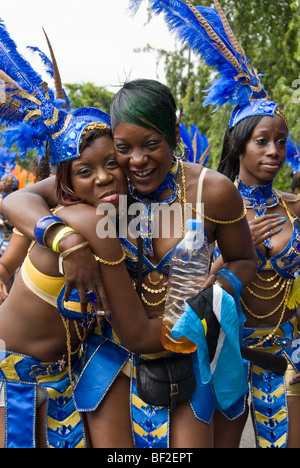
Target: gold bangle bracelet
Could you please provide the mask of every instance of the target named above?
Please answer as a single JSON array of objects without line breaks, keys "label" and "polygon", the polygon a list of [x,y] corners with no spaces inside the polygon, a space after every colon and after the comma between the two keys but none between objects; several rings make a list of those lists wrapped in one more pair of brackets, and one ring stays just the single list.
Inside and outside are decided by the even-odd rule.
[{"label": "gold bangle bracelet", "polygon": [[84,242],[84,243],[77,245],[61,253],[60,256],[62,259],[63,260],[72,253],[76,251],[89,245],[89,243],[88,242]]},{"label": "gold bangle bracelet", "polygon": [[99,262],[105,265],[111,266],[115,266],[121,264],[126,258],[126,253],[122,246],[122,249],[123,255],[121,259],[116,261],[107,261],[95,255],[94,256],[95,259]]}]

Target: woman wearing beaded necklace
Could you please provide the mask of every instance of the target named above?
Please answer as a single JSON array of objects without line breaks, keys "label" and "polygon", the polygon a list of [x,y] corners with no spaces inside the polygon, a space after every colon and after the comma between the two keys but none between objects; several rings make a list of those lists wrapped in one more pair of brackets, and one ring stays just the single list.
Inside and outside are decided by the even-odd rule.
[{"label": "woman wearing beaded necklace", "polygon": [[[158,407],[144,404],[135,391],[135,358],[133,353],[152,353],[152,357],[158,357],[163,348],[158,345],[166,291],[164,284],[168,277],[168,262],[171,251],[182,235],[181,229],[176,235],[172,225],[169,237],[152,237],[147,230],[140,229],[145,249],[142,256],[143,280],[141,296],[146,315],[151,325],[145,333],[145,321],[136,316],[132,319],[133,311],[137,311],[136,294],[130,285],[130,278],[125,268],[130,272],[132,283],[136,283],[139,257],[137,240],[130,236],[121,239],[123,250],[126,255],[126,264],[116,260],[123,258],[119,239],[102,239],[100,243],[96,232],[97,218],[93,224],[91,208],[80,204],[68,208],[62,218],[85,237],[94,251],[101,242],[107,245],[106,253],[99,261],[109,309],[102,330],[98,327],[90,337],[87,352],[87,364],[75,391],[75,401],[79,409],[86,412],[89,425],[93,435],[92,443],[94,447],[195,447],[211,447],[211,420],[214,408],[210,385],[202,385],[198,382],[197,391],[190,400],[180,403],[171,418],[167,407]],[[198,165],[174,159],[174,152],[179,136],[179,127],[176,121],[176,108],[173,96],[165,86],[152,80],[139,80],[124,85],[116,96],[112,105],[112,122],[117,158],[121,167],[130,180],[129,187],[133,200],[147,205],[149,200],[173,205],[176,200],[179,206],[179,224],[184,230],[184,215],[187,202],[192,205],[192,217],[197,217],[196,206],[198,181],[203,168]],[[255,273],[256,262],[242,200],[234,185],[225,177],[212,170],[206,170],[201,200],[205,207],[202,217],[208,242],[213,244],[217,239],[226,262],[226,268],[245,285]],[[32,236],[34,225],[40,216],[46,215],[40,199],[41,193],[51,206],[53,194],[52,180],[24,189],[22,210],[16,211],[17,197],[12,197],[5,205],[4,210],[16,224],[19,229],[25,228],[27,234]],[[121,307],[128,320],[127,330],[119,330],[115,311]],[[67,282],[69,271],[76,269],[76,256],[70,255],[64,264]],[[86,292],[85,285],[72,275],[73,287],[77,287],[82,298]],[[231,284],[223,277],[219,277],[224,289],[232,293]],[[122,348],[116,335],[120,333],[127,349]],[[94,293],[99,292],[99,286],[95,277]],[[146,221],[152,215],[146,210]],[[103,345],[103,336],[110,352]],[[246,248],[243,239],[247,239]],[[127,404],[129,395],[131,404]]]},{"label": "woman wearing beaded necklace", "polygon": [[[263,369],[256,365],[251,366],[251,383],[254,423],[258,446],[300,447],[299,419],[300,413],[300,370],[298,354],[299,338],[296,307],[299,296],[299,283],[294,279],[300,264],[300,198],[292,194],[279,192],[273,188],[273,182],[286,159],[288,131],[286,120],[276,114],[272,116],[253,116],[245,118],[234,127],[228,130],[225,136],[223,151],[218,170],[235,181],[247,207],[247,215],[259,262],[256,276],[243,292],[241,300],[246,319],[244,334],[244,341],[247,346],[269,352],[284,355],[290,362],[285,376],[280,376],[271,370]],[[216,444],[233,444],[232,433],[222,424],[223,418],[220,414],[215,416],[217,432]],[[238,431],[237,423],[234,428]]]}]

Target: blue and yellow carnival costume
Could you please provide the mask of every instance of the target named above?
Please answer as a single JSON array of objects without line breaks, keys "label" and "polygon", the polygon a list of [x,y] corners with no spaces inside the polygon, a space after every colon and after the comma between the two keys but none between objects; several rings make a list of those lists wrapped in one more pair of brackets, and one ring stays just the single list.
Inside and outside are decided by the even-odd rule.
[{"label": "blue and yellow carnival costume", "polygon": [[[68,368],[63,362],[51,363],[44,363],[25,355],[19,354],[4,350],[0,350],[0,386],[3,393],[5,404],[5,448],[36,448],[36,417],[38,406],[38,395],[42,389],[45,393],[46,408],[45,425],[45,435],[48,448],[86,448],[86,442],[84,424],[82,417],[76,410],[73,399],[73,386],[70,380]],[[73,359],[74,371],[80,364],[79,356]]]},{"label": "blue and yellow carnival costume", "polygon": [[[278,200],[285,206],[287,214],[293,228],[293,232],[290,240],[283,251],[267,260],[257,248],[259,262],[257,274],[261,278],[260,272],[265,271],[272,272],[272,281],[268,283],[272,288],[272,294],[279,288],[283,288],[284,294],[282,305],[282,316],[287,307],[296,312],[289,321],[284,323],[280,320],[275,329],[258,328],[254,329],[244,327],[244,345],[266,352],[284,356],[288,362],[288,368],[285,375],[279,375],[269,369],[265,369],[255,364],[249,365],[254,421],[258,447],[276,447],[285,448],[288,440],[288,426],[289,418],[287,400],[288,395],[299,396],[299,384],[294,387],[289,384],[295,374],[300,372],[299,346],[300,338],[298,319],[296,310],[300,297],[300,284],[298,274],[300,263],[300,231],[291,213],[280,196]],[[247,311],[251,314],[247,306],[243,304]],[[248,288],[252,292],[251,283]]]},{"label": "blue and yellow carnival costume", "polygon": [[[66,330],[66,355],[56,362],[42,362],[28,356],[6,350],[0,350],[0,383],[2,400],[1,404],[5,409],[5,448],[36,448],[36,416],[38,408],[42,403],[46,402],[45,422],[45,440],[48,448],[83,448],[87,446],[83,419],[75,407],[73,399],[74,383],[82,368],[82,350],[80,345],[73,355],[68,354],[69,346],[69,316],[62,316],[62,323]],[[33,293],[52,306],[57,308],[57,300],[63,296],[65,281],[64,277],[50,277],[38,271],[31,262],[28,254],[21,268],[20,274],[25,284]],[[78,303],[73,304],[72,300],[65,305],[72,310],[72,320],[77,319],[77,328],[80,335],[79,325],[89,325],[85,319],[85,323],[80,316]],[[87,336],[82,328],[82,341]]]}]

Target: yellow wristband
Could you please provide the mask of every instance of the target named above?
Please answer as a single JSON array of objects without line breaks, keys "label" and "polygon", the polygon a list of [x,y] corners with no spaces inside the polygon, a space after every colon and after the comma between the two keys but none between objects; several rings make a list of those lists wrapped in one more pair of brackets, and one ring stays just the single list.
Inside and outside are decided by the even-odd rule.
[{"label": "yellow wristband", "polygon": [[54,238],[52,244],[52,250],[55,252],[60,253],[59,248],[59,243],[64,236],[72,232],[74,232],[76,231],[72,228],[68,226],[66,226],[58,232],[58,233]]}]

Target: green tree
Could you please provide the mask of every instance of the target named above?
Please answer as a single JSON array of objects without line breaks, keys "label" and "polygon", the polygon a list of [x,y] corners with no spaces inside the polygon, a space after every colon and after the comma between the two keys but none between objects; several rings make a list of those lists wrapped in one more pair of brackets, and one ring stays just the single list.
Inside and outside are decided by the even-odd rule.
[{"label": "green tree", "polygon": [[65,87],[66,90],[71,103],[72,108],[89,107],[94,107],[102,110],[108,113],[110,112],[110,105],[113,94],[107,90],[103,87],[96,87],[93,83],[87,82],[89,83],[75,84],[66,84]]}]

